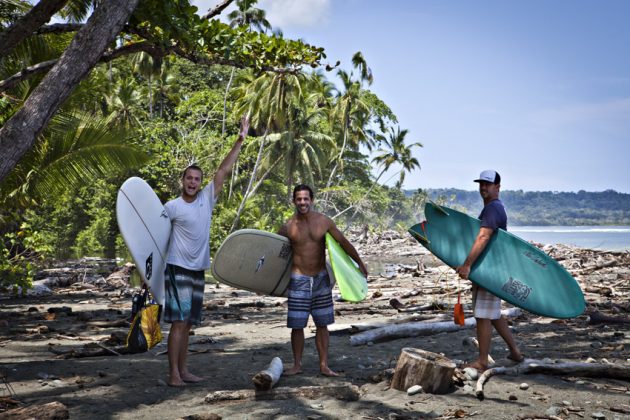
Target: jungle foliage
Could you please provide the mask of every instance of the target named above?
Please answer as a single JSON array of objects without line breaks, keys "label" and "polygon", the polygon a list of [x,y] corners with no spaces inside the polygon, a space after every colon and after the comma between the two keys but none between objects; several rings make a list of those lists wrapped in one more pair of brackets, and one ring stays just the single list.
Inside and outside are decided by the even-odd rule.
[{"label": "jungle foliage", "polygon": [[[277,32],[272,33],[263,11],[255,8],[255,1],[236,1],[237,10],[229,14],[230,25],[218,20],[219,9],[202,17],[186,0],[163,1],[141,0],[123,29],[100,60],[57,109],[46,109],[52,116],[14,166],[0,181],[0,286],[29,285],[37,268],[53,260],[91,255],[124,256],[126,251],[117,229],[115,204],[118,188],[128,176],[141,176],[152,186],[163,202],[178,196],[180,171],[192,162],[200,165],[209,179],[234,142],[242,114],[250,115],[250,133],[214,213],[211,236],[214,249],[231,230],[245,227],[275,231],[293,212],[289,196],[294,183],[310,183],[316,191],[316,206],[344,228],[351,224],[369,224],[373,229],[407,225],[417,219],[423,193],[406,198],[398,184],[394,189],[379,185],[371,170],[398,169],[401,182],[405,174],[420,168],[411,151],[421,143],[408,142],[407,130],[399,128],[393,111],[368,88],[374,77],[362,53],[355,54],[347,67],[323,64],[324,49],[284,38]],[[30,97],[48,80],[46,73],[70,47],[73,36],[87,26],[80,23],[101,4],[78,0],[55,2],[64,8],[52,12],[68,23],[32,26],[27,13],[33,6],[25,1],[15,0],[0,15],[0,91],[0,155],[5,165],[16,153],[3,145],[24,145],[21,137],[6,128],[29,104]],[[369,151],[377,153],[379,159],[370,160]],[[16,27],[28,36],[15,36]]]}]

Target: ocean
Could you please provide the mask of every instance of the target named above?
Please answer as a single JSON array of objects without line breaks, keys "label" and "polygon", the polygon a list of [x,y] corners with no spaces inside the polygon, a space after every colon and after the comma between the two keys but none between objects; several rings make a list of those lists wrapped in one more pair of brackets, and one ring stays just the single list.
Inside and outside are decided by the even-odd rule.
[{"label": "ocean", "polygon": [[617,251],[630,250],[630,226],[508,226],[508,231],[528,241],[532,241],[545,244],[560,244],[571,245],[583,248],[613,251]]}]

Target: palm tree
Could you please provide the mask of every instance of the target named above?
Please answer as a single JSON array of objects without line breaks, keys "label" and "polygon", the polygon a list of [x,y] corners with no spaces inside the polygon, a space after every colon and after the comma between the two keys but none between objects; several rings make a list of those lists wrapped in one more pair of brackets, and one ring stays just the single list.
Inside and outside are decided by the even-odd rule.
[{"label": "palm tree", "polygon": [[378,149],[380,153],[371,160],[383,168],[374,182],[375,184],[385,172],[394,164],[400,164],[402,167],[399,173],[399,179],[397,183],[400,189],[404,180],[405,174],[412,171],[416,168],[420,169],[420,165],[417,159],[412,156],[412,148],[417,147],[424,147],[420,142],[415,142],[409,145],[405,145],[405,139],[408,133],[407,129],[401,130],[399,126],[395,129],[392,127],[389,128],[387,137],[380,135],[377,139],[386,146],[386,149]]},{"label": "palm tree", "polygon": [[165,62],[162,66],[158,77],[156,81],[156,101],[159,105],[159,114],[161,118],[163,116],[165,105],[165,100],[176,106],[180,100],[180,91],[178,82],[170,70],[170,66]]},{"label": "palm tree", "polygon": [[284,131],[269,135],[268,154],[267,158],[269,162],[275,162],[279,157],[284,164],[285,174],[284,178],[287,189],[287,200],[290,201],[295,178],[297,176],[311,185],[315,184],[315,175],[321,174],[321,164],[324,160],[324,151],[332,142],[332,137],[318,130],[318,121],[324,118],[325,114],[323,110],[311,107],[308,102],[299,107],[292,110],[288,124]]},{"label": "palm tree", "polygon": [[[395,164],[402,165],[399,174],[399,179],[396,186],[399,190],[402,186],[406,173],[412,171],[417,168],[420,169],[420,165],[418,160],[412,156],[412,149],[415,147],[424,147],[421,143],[417,142],[407,145],[405,139],[408,133],[407,129],[401,130],[399,126],[395,130],[393,126],[387,130],[387,137],[381,134],[376,137],[378,142],[387,146],[378,150],[379,154],[371,160],[382,168],[380,172],[366,193],[357,203],[353,204],[355,209],[347,224],[349,227],[351,222],[359,211],[358,205],[367,198],[382,176],[387,171]],[[333,217],[336,217],[348,210],[347,208]]]},{"label": "palm tree", "polygon": [[356,52],[352,58],[353,67],[359,70],[360,74],[358,80],[353,80],[353,73],[349,74],[342,70],[338,70],[338,75],[341,79],[344,87],[344,92],[339,94],[335,108],[332,114],[332,118],[341,124],[342,134],[342,142],[338,155],[334,157],[334,164],[325,187],[330,188],[338,167],[343,161],[343,155],[346,150],[348,142],[349,132],[352,131],[357,134],[353,147],[357,147],[360,140],[366,141],[369,145],[369,137],[365,135],[363,129],[369,120],[370,114],[370,108],[362,99],[364,81],[369,85],[373,82],[373,76],[361,52]]},{"label": "palm tree", "polygon": [[230,27],[242,26],[246,26],[259,31],[260,32],[265,32],[272,29],[270,24],[266,18],[266,12],[262,9],[253,7],[259,0],[237,0],[236,3],[237,9],[229,13],[227,16],[230,22]]},{"label": "palm tree", "polygon": [[106,106],[106,114],[113,125],[120,125],[126,128],[133,128],[137,126],[141,126],[140,118],[144,113],[141,100],[141,96],[134,79],[130,77],[124,77],[116,82],[112,87],[111,91],[105,96]]},{"label": "palm tree", "polygon": [[[230,21],[230,27],[242,26],[246,27],[250,30],[254,29],[264,33],[268,30],[272,29],[270,24],[266,18],[266,12],[262,9],[253,7],[257,2],[259,0],[236,0],[237,9],[229,13],[227,17]],[[224,107],[222,127],[222,137],[225,136],[225,129],[227,109],[227,101],[228,93],[234,77],[235,68],[233,67],[226,87],[224,99]]]},{"label": "palm tree", "polygon": [[147,80],[148,107],[149,109],[149,118],[152,119],[153,115],[153,107],[154,103],[153,94],[153,82],[155,76],[161,73],[162,61],[156,59],[150,55],[144,52],[141,52],[136,54],[131,55],[131,63],[133,71],[139,74]]},{"label": "palm tree", "polygon": [[281,161],[281,157],[272,162],[267,161],[267,170],[254,185],[264,154],[266,142],[270,134],[283,132],[289,118],[289,110],[297,104],[304,101],[302,90],[302,81],[306,76],[302,74],[282,74],[278,73],[264,74],[254,79],[250,72],[245,78],[245,82],[237,90],[236,95],[239,99],[237,103],[236,114],[248,115],[253,129],[263,133],[259,140],[259,149],[252,173],[233,223],[231,231],[237,227],[242,212],[249,197],[254,194],[258,187],[271,171]]}]

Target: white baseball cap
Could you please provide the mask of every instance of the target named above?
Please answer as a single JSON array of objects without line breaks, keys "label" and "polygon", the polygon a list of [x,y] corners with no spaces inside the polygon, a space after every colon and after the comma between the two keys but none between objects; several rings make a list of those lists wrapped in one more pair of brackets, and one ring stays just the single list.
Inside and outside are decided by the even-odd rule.
[{"label": "white baseball cap", "polygon": [[495,184],[500,184],[501,178],[499,174],[499,173],[494,170],[483,170],[480,175],[478,179],[474,180],[474,182],[487,182]]}]

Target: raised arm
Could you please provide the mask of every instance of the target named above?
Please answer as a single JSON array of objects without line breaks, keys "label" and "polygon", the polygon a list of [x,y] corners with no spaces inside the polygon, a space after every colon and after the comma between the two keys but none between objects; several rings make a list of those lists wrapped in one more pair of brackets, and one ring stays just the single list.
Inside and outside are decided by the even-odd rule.
[{"label": "raised arm", "polygon": [[243,116],[241,120],[239,134],[237,139],[233,146],[219,166],[213,178],[214,188],[214,194],[216,198],[222,189],[224,181],[235,163],[240,152],[242,144],[247,135],[249,128],[249,120],[247,116]]},{"label": "raised arm", "polygon": [[462,279],[468,279],[472,266],[477,259],[481,254],[487,245],[493,234],[494,230],[490,228],[486,227],[481,227],[479,232],[476,238],[466,259],[462,265],[456,268],[456,271]]},{"label": "raised arm", "polygon": [[338,229],[333,221],[331,219],[330,224],[328,231],[337,242],[341,245],[344,250],[359,266],[360,271],[367,277],[368,276],[368,272],[367,268],[361,259],[358,253],[354,247],[345,237]]}]

